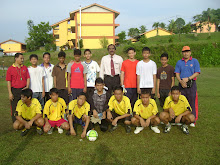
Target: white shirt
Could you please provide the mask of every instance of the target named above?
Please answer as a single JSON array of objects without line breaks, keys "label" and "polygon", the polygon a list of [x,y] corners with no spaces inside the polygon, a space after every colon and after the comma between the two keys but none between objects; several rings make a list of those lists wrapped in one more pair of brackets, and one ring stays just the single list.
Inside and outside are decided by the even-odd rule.
[{"label": "white shirt", "polygon": [[139,61],[136,67],[136,74],[140,76],[140,88],[152,88],[154,87],[153,74],[154,76],[157,72],[157,67],[155,62],[151,60],[148,62],[147,63],[142,60],[143,61]]},{"label": "white shirt", "polygon": [[[103,80],[104,76],[105,75],[111,75],[111,55],[107,55],[103,57],[102,57],[100,69],[100,73],[99,75]],[[115,75],[119,75],[121,72],[121,65],[122,67],[123,58],[121,56],[117,55],[113,55],[113,60],[115,72]]]},{"label": "white shirt", "polygon": [[45,73],[44,79],[45,91],[45,92],[49,92],[52,87],[53,89],[53,80],[52,73],[54,65],[53,64],[49,64],[49,67],[45,68],[44,65],[44,64],[39,65],[42,67]]},{"label": "white shirt", "polygon": [[87,69],[87,87],[95,87],[95,83],[97,72],[100,72],[100,68],[97,62],[95,61],[91,61],[90,63],[86,63],[86,61],[82,62],[86,65]]},{"label": "white shirt", "polygon": [[34,68],[30,66],[29,68],[28,66],[28,69],[30,77],[30,86],[29,88],[34,92],[43,92],[42,81],[42,79],[45,75],[45,73],[42,67],[38,66],[35,68]]}]

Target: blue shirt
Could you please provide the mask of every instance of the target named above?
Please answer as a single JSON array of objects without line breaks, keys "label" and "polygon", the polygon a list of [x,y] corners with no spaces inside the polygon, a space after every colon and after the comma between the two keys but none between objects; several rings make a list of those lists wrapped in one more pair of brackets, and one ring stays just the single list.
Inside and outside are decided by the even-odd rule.
[{"label": "blue shirt", "polygon": [[185,60],[183,58],[177,62],[175,69],[175,73],[180,73],[180,78],[183,79],[181,78],[186,78],[191,76],[195,73],[197,72],[200,73],[200,65],[197,59],[190,57],[190,58],[186,63]]}]

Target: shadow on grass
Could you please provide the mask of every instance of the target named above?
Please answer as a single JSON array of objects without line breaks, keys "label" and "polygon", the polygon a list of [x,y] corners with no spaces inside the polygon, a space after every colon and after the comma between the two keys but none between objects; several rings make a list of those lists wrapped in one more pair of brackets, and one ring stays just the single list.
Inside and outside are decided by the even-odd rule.
[{"label": "shadow on grass", "polygon": [[92,165],[97,164],[122,164],[118,159],[116,154],[114,154],[108,146],[104,144],[99,144],[101,145],[98,145],[95,149],[94,153],[91,156],[91,160],[87,163],[90,164],[94,164]]},{"label": "shadow on grass", "polygon": [[13,163],[19,155],[19,154],[23,153],[22,152],[26,147],[32,140],[34,136],[35,132],[34,134],[34,130],[32,130],[27,134],[29,135],[26,135],[22,141],[10,154],[4,161],[3,159],[1,164],[5,164],[9,165]]}]

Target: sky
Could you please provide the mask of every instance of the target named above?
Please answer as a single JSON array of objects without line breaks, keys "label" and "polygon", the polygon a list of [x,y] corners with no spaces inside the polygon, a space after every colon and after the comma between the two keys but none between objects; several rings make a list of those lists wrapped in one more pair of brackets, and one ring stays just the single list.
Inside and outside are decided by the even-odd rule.
[{"label": "sky", "polygon": [[196,15],[201,13],[208,8],[216,9],[220,7],[220,1],[218,0],[150,0],[0,0],[1,7],[0,12],[0,43],[9,39],[13,39],[17,41],[24,42],[28,36],[27,21],[29,20],[33,20],[35,25],[41,22],[49,22],[51,25],[64,19],[69,17],[69,13],[79,8],[80,4],[83,8],[84,7],[94,3],[98,3],[99,4],[120,12],[120,15],[116,18],[115,23],[120,24],[120,26],[116,28],[116,34],[122,31],[126,31],[127,32],[129,28],[138,28],[142,25],[146,25],[147,30],[151,30],[154,22],[163,22],[167,24],[169,23],[169,20],[174,19],[180,17],[184,19],[186,23],[193,21],[192,17]]}]

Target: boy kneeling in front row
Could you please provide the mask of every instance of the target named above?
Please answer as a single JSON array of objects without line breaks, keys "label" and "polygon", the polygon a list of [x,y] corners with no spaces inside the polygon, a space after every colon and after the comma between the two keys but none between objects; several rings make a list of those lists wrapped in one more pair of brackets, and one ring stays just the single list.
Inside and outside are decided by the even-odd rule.
[{"label": "boy kneeling in front row", "polygon": [[126,96],[124,96],[123,92],[123,88],[120,86],[116,86],[114,90],[114,94],[110,99],[108,104],[109,108],[108,110],[107,108],[107,120],[112,123],[112,128],[108,131],[112,132],[117,129],[117,124],[118,120],[124,119],[125,129],[126,127],[126,133],[130,133],[131,131],[131,126],[130,128],[131,120],[131,108],[130,99]]},{"label": "boy kneeling in front row", "polygon": [[21,93],[21,99],[18,103],[16,109],[16,118],[17,120],[13,123],[13,127],[15,130],[22,129],[21,136],[25,136],[29,131],[32,125],[33,127],[33,125],[37,126],[37,133],[41,135],[43,134],[42,128],[44,124],[44,120],[43,120],[41,111],[42,109],[41,105],[37,99],[36,98],[32,98],[33,93],[31,89],[23,89]]},{"label": "boy kneeling in front row", "polygon": [[165,111],[160,113],[160,118],[163,123],[166,124],[164,132],[167,133],[171,130],[171,124],[169,123],[180,123],[184,124],[182,126],[183,133],[188,134],[189,134],[188,125],[195,122],[195,118],[193,114],[191,112],[192,110],[190,106],[188,101],[185,96],[181,95],[181,94],[180,90],[178,86],[173,86],[171,89],[171,96],[168,96],[165,101],[163,109]]},{"label": "boy kneeling in front row", "polygon": [[151,129],[156,133],[160,133],[160,131],[157,126],[159,125],[160,121],[159,117],[157,116],[158,110],[156,103],[154,99],[151,99],[151,95],[150,91],[146,90],[142,90],[141,93],[140,99],[136,101],[133,111],[133,116],[131,120],[132,124],[136,126],[137,126],[134,132],[136,134],[140,133],[144,128],[150,126],[151,124]]}]

